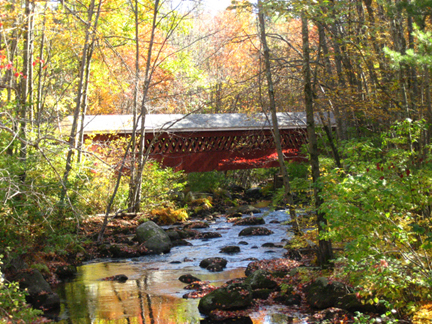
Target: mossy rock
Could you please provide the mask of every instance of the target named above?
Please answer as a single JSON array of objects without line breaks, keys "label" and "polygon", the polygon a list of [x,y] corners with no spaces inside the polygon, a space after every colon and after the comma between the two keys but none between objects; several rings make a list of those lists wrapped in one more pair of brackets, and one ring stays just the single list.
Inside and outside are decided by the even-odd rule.
[{"label": "mossy rock", "polygon": [[156,224],[152,220],[144,223],[137,227],[136,232],[136,236],[139,243],[143,243],[148,250],[153,252],[157,254],[170,252],[171,246],[171,242],[170,238],[166,232]]},{"label": "mossy rock", "polygon": [[251,305],[253,298],[251,289],[249,285],[235,283],[224,287],[220,288],[213,291],[202,298],[199,303],[198,308],[201,313],[208,315],[212,311],[217,309],[222,310],[235,310],[245,308]]},{"label": "mossy rock", "polygon": [[253,289],[273,289],[277,287],[278,286],[276,282],[272,279],[272,276],[270,272],[261,269],[254,272],[248,277],[247,282],[251,287]]}]

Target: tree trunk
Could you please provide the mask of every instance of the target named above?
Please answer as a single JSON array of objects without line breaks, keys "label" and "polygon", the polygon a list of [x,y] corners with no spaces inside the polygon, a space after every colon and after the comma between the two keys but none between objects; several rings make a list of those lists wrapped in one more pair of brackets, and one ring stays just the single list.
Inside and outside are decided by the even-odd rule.
[{"label": "tree trunk", "polygon": [[[303,64],[304,90],[307,120],[308,146],[312,171],[312,175],[314,187],[315,208],[317,213],[317,223],[319,234],[320,236],[325,230],[324,226],[328,223],[325,216],[320,210],[322,199],[320,195],[319,179],[320,175],[319,166],[319,157],[318,148],[315,130],[312,87],[311,82],[309,49],[309,37],[307,19],[304,12],[302,14],[302,31],[303,53]],[[331,241],[324,240],[320,238],[319,240],[318,261],[321,267],[327,267],[332,264],[329,262],[333,259],[333,255]]]},{"label": "tree trunk", "polygon": [[284,187],[284,203],[288,205],[290,216],[294,223],[293,226],[295,232],[300,234],[300,229],[296,213],[287,170],[284,159],[284,155],[282,150],[281,139],[278,124],[276,111],[276,107],[272,77],[271,70],[269,49],[267,43],[264,18],[262,6],[262,2],[258,0],[258,13],[261,43],[263,47],[266,75],[268,88],[268,92],[273,130],[273,134],[276,146],[280,168],[282,174]]},{"label": "tree trunk", "polygon": [[140,129],[138,149],[138,161],[137,172],[135,180],[133,201],[129,204],[132,206],[132,212],[138,212],[140,209],[141,196],[142,176],[146,161],[146,158],[144,157],[145,139],[145,120],[147,113],[146,102],[151,80],[152,78],[153,70],[151,66],[152,52],[154,43],[155,33],[157,25],[157,18],[159,10],[159,0],[155,0],[154,7],[152,28],[150,37],[149,46],[147,52],[147,58],[143,90],[143,97],[141,103],[141,109],[139,118],[140,120]]},{"label": "tree trunk", "polygon": [[135,206],[136,186],[136,171],[137,173],[136,164],[136,133],[138,122],[137,116],[138,110],[138,93],[140,77],[140,64],[139,29],[138,6],[138,0],[135,0],[135,7],[131,3],[133,12],[134,10],[135,20],[135,85],[133,103],[133,131],[131,135],[131,151],[130,174],[129,187],[128,210],[133,211]]},{"label": "tree trunk", "polygon": [[[86,31],[85,41],[80,65],[80,72],[77,96],[76,99],[76,106],[74,112],[72,124],[69,141],[69,147],[67,156],[66,161],[66,166],[63,178],[64,187],[62,189],[60,197],[60,204],[64,204],[64,199],[67,193],[67,183],[70,172],[72,169],[72,163],[74,150],[77,148],[77,129],[81,108],[83,90],[85,87],[84,80],[85,82],[85,72],[87,64],[90,34],[96,30],[92,30],[92,26],[91,21],[94,13],[95,1],[96,0],[92,0],[89,9]],[[98,11],[96,15],[95,23],[93,28],[96,28],[99,16],[102,1],[99,1]]]},{"label": "tree trunk", "polygon": [[39,61],[40,59],[38,70],[38,81],[36,99],[36,114],[37,126],[38,134],[40,133],[40,129],[42,108],[43,107],[42,102],[42,98],[43,82],[42,78],[43,74],[43,68],[44,54],[44,50],[46,39],[46,16],[48,5],[48,1],[47,1],[44,8],[44,15],[42,28],[41,43],[39,49]]}]

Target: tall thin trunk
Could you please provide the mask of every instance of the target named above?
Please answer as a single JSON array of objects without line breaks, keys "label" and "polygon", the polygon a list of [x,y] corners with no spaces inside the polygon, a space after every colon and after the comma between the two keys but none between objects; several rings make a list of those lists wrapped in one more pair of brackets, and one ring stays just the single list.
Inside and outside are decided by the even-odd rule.
[{"label": "tall thin trunk", "polygon": [[[332,76],[332,72],[331,65],[329,59],[328,52],[328,48],[326,43],[325,30],[323,25],[319,22],[317,22],[318,31],[319,35],[319,57],[322,49],[323,54],[323,58],[326,74],[327,72],[327,78],[331,80],[330,85],[331,89],[335,89],[335,85]],[[322,121],[324,130],[327,136],[332,152],[335,162],[338,168],[342,168],[339,153],[335,144],[333,136],[331,126],[326,125],[324,117],[321,111],[319,111],[320,116]],[[341,118],[340,112],[337,104],[333,105],[329,97],[329,102],[333,110],[338,127],[342,127]],[[325,94],[322,86],[320,86],[324,94]],[[316,76],[314,80],[316,81]],[[318,82],[314,82],[317,84]]]},{"label": "tall thin trunk", "polygon": [[425,76],[424,80],[425,86],[426,99],[427,113],[427,119],[428,129],[426,137],[426,144],[427,144],[431,143],[432,131],[432,103],[431,94],[430,79],[429,68],[428,66],[424,66]]},{"label": "tall thin trunk", "polygon": [[[32,98],[29,94],[31,91],[32,68],[31,68],[33,37],[33,24],[34,4],[28,0],[25,1],[25,20],[23,60],[23,75],[20,80],[20,96],[19,100],[20,118],[20,137],[25,140],[27,136],[27,120],[33,121],[30,104]],[[25,141],[21,142],[20,155],[21,161],[25,164],[27,160],[27,146]],[[26,172],[24,171],[20,176],[22,181],[24,181],[26,177]],[[28,109],[30,106],[30,114]]]},{"label": "tall thin trunk", "polygon": [[38,134],[40,131],[41,118],[42,110],[42,100],[43,82],[42,78],[43,70],[44,54],[44,50],[46,39],[46,16],[48,5],[48,1],[47,1],[44,9],[42,30],[41,41],[39,49],[39,59],[40,61],[38,71],[38,81],[36,97],[36,114],[37,124]]},{"label": "tall thin trunk", "polygon": [[[320,195],[319,179],[320,175],[319,166],[319,157],[317,141],[315,130],[313,99],[313,95],[311,82],[309,46],[309,35],[307,17],[306,19],[304,11],[302,14],[302,31],[303,53],[303,64],[304,90],[307,120],[308,146],[312,171],[312,175],[314,186],[314,190],[315,206],[317,214],[317,224],[320,236],[325,230],[324,226],[328,223],[324,214],[320,211],[320,207],[323,201]],[[326,267],[330,265],[330,260],[333,260],[333,255],[331,241],[324,240],[320,238],[319,240],[318,261],[321,266]]]},{"label": "tall thin trunk", "polygon": [[88,91],[90,78],[91,66],[91,58],[93,54],[95,40],[94,37],[91,44],[89,47],[89,51],[87,56],[85,72],[84,88],[82,96],[80,126],[79,130],[78,145],[78,154],[77,161],[79,164],[82,160],[82,150],[84,143],[84,136],[85,118],[88,106]]},{"label": "tall thin trunk", "polygon": [[133,128],[134,130],[131,135],[131,153],[130,172],[129,189],[128,210],[134,210],[135,201],[136,183],[136,148],[136,132],[138,120],[137,121],[138,103],[138,95],[140,76],[140,62],[139,29],[139,20],[138,15],[139,11],[138,4],[138,0],[135,0],[135,8],[132,3],[132,5],[135,17],[135,85],[133,103]]},{"label": "tall thin trunk", "polygon": [[267,82],[268,88],[268,93],[270,105],[271,116],[273,127],[273,132],[280,168],[282,174],[284,187],[284,202],[288,205],[290,216],[294,224],[294,229],[297,234],[300,230],[295,210],[293,197],[291,192],[291,188],[288,174],[284,159],[281,142],[281,138],[278,125],[274,92],[271,70],[269,49],[267,43],[264,16],[262,6],[262,2],[258,0],[258,14],[260,30],[260,37],[263,48]]},{"label": "tall thin trunk", "polygon": [[[69,148],[66,160],[66,166],[63,178],[63,183],[65,184],[62,188],[60,199],[60,203],[63,204],[67,189],[67,183],[70,172],[72,168],[73,153],[77,146],[77,129],[79,117],[81,109],[83,90],[85,87],[84,83],[85,77],[85,72],[87,64],[88,51],[89,47],[91,33],[96,31],[92,31],[92,26],[91,21],[94,13],[95,1],[96,0],[92,0],[89,9],[85,40],[80,66],[80,72],[77,96],[76,101],[69,141]],[[98,20],[102,1],[100,0],[94,26],[96,27]]]},{"label": "tall thin trunk", "polygon": [[143,92],[143,97],[141,102],[140,121],[140,127],[138,159],[137,175],[135,181],[135,193],[133,203],[133,210],[131,211],[137,212],[140,210],[141,194],[142,176],[146,160],[144,156],[145,136],[145,119],[147,114],[147,110],[146,103],[151,80],[153,72],[151,69],[151,64],[153,47],[157,22],[157,18],[159,10],[159,0],[155,0],[154,7],[152,27],[150,38],[149,45],[147,52],[147,58],[144,81]]}]

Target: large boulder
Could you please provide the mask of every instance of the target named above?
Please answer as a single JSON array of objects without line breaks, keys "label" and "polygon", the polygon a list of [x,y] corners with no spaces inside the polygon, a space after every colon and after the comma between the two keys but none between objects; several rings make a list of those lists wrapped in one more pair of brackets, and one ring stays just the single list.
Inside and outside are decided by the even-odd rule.
[{"label": "large boulder", "polygon": [[278,286],[276,282],[274,281],[270,272],[260,269],[254,272],[248,277],[247,282],[251,285],[252,289],[272,289],[277,287]]},{"label": "large boulder", "polygon": [[13,281],[19,282],[20,288],[24,290],[25,288],[28,292],[27,301],[35,308],[46,310],[52,310],[60,308],[60,299],[58,295],[52,291],[51,287],[43,277],[39,270],[33,269],[25,269],[27,270],[22,270],[14,277]]},{"label": "large boulder", "polygon": [[136,237],[139,243],[141,243],[150,251],[157,254],[170,252],[172,246],[170,238],[166,232],[156,224],[151,221],[147,221],[137,227],[136,232]]},{"label": "large boulder", "polygon": [[212,311],[217,309],[222,310],[235,310],[245,308],[251,305],[253,300],[252,293],[250,286],[245,284],[238,283],[234,283],[224,287],[220,288],[213,291],[207,295],[202,298],[199,303],[198,308],[201,313],[208,315]]}]

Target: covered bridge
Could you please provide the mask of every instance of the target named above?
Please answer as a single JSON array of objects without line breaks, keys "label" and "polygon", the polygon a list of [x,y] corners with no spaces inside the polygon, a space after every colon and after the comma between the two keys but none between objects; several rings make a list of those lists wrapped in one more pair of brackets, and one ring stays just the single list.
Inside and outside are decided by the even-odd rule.
[{"label": "covered bridge", "polygon": [[[187,172],[202,172],[216,170],[220,171],[238,169],[263,168],[278,166],[277,155],[273,136],[271,119],[264,114],[255,114],[251,115],[235,113],[236,114],[191,114],[187,115],[173,114],[150,114],[145,116],[145,151],[149,152],[150,159],[156,160],[169,167]],[[105,142],[121,137],[129,137],[133,132],[133,115],[87,115],[84,120],[84,133],[87,138],[91,135],[93,142]],[[285,159],[302,161],[306,160],[306,156],[300,154],[300,147],[306,143],[306,113],[277,113],[278,123],[282,139],[282,145]],[[69,116],[63,126],[71,125],[72,120]],[[138,123],[137,134],[141,128]]]}]

